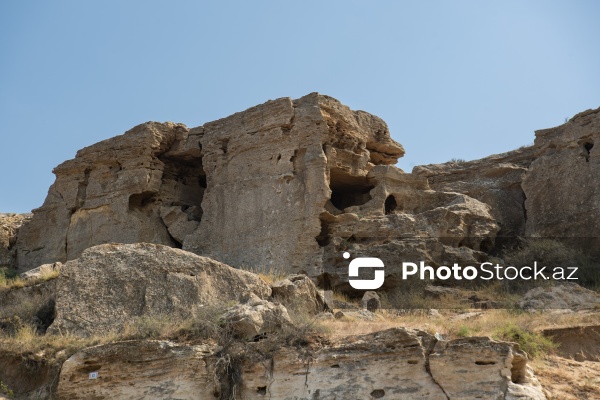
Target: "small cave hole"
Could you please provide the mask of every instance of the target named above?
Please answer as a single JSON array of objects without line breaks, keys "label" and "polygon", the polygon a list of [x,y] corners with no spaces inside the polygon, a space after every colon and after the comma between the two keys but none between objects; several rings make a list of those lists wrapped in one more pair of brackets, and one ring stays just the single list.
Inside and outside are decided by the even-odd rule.
[{"label": "small cave hole", "polygon": [[229,138],[225,138],[220,140],[220,149],[222,150],[223,154],[227,154],[228,150],[228,148]]},{"label": "small cave hole", "polygon": [[265,386],[259,386],[261,387],[257,387],[256,393],[260,395],[266,395],[267,391],[267,387]]},{"label": "small cave hole", "polygon": [[418,364],[418,360],[408,360],[407,363],[413,365],[414,365]]},{"label": "small cave hole", "polygon": [[590,142],[584,142],[583,144],[583,148],[585,152],[585,156],[586,162],[589,162],[590,154],[591,149],[593,148],[594,144]]},{"label": "small cave hole", "polygon": [[155,200],[155,192],[141,192],[143,193],[133,194],[129,198],[129,212],[137,209],[139,210],[144,208]]},{"label": "small cave hole", "polygon": [[338,364],[333,364],[335,365],[331,365],[331,368],[340,368],[340,365]]},{"label": "small cave hole", "polygon": [[478,365],[486,366],[487,365],[494,365],[497,363],[494,361],[475,361],[475,364]]},{"label": "small cave hole", "polygon": [[318,236],[315,238],[320,247],[324,247],[328,245],[329,245],[330,241],[329,224],[329,222],[322,218],[321,219],[321,230]]},{"label": "small cave hole", "polygon": [[280,161],[282,157],[280,153],[277,157],[277,161]]},{"label": "small cave hole", "polygon": [[376,399],[383,398],[385,395],[385,391],[382,389],[377,389],[375,390],[374,390],[370,393],[371,397]]},{"label": "small cave hole", "polygon": [[493,250],[494,246],[493,240],[492,239],[488,237],[488,238],[483,239],[481,243],[480,244],[480,251],[487,253],[491,252]]},{"label": "small cave hole", "polygon": [[396,210],[397,206],[397,203],[394,196],[393,195],[389,195],[386,199],[384,204],[385,214],[387,215],[392,213]]}]

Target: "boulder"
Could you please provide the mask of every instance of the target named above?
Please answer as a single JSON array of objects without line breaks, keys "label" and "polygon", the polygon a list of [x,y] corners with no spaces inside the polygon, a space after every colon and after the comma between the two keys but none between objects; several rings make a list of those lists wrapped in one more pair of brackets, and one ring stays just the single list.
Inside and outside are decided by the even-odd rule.
[{"label": "boulder", "polygon": [[293,323],[289,316],[286,308],[280,304],[261,299],[253,294],[249,294],[243,303],[234,306],[225,311],[222,319],[226,325],[233,333],[236,337],[244,339],[251,339],[259,335],[276,332],[280,330],[284,327],[292,327]]},{"label": "boulder", "polygon": [[312,315],[320,313],[326,309],[325,302],[320,290],[315,285],[310,278],[305,275],[290,275],[286,279],[275,282],[271,287],[273,299],[281,303],[290,310],[301,312],[305,312]]},{"label": "boulder", "polygon": [[379,296],[376,292],[370,291],[366,291],[361,300],[361,306],[362,308],[374,313],[376,311],[381,308],[381,302]]},{"label": "boulder", "polygon": [[252,293],[262,299],[267,299],[271,294],[271,289],[264,281],[252,273],[232,268],[222,263],[181,250],[159,245],[142,243],[138,244],[105,244],[86,249],[80,258],[67,262],[63,267],[57,281],[56,308],[56,318],[49,331],[53,333],[70,333],[83,336],[121,330],[128,323],[137,317],[159,315],[186,318],[193,317],[203,306],[222,306],[232,302],[238,302],[245,294]]},{"label": "boulder", "polygon": [[49,277],[53,277],[57,276],[62,268],[63,264],[60,262],[49,264],[44,264],[36,268],[32,269],[20,274],[20,278],[24,280],[35,281],[39,281],[48,279]]},{"label": "boulder", "polygon": [[519,304],[521,308],[530,310],[559,309],[570,310],[574,311],[579,310],[594,309],[600,306],[600,294],[596,292],[582,287],[574,283],[569,282],[547,287],[542,286],[531,289],[525,294]]}]

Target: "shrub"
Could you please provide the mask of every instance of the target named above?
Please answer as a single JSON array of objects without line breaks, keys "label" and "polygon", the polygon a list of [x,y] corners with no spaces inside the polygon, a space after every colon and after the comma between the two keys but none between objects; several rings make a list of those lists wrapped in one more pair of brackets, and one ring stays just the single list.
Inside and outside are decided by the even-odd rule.
[{"label": "shrub", "polygon": [[[531,266],[533,261],[537,261],[539,266],[546,266],[550,268],[561,266],[565,270],[567,276],[569,272],[568,268],[579,268],[576,275],[579,279],[578,283],[584,286],[598,289],[600,282],[600,265],[593,261],[579,250],[574,249],[559,241],[553,239],[543,238],[528,238],[526,239],[521,239],[519,245],[516,249],[505,251],[504,257],[506,264],[518,267],[527,265]],[[545,281],[532,281],[522,281],[520,285],[526,285],[529,289],[532,285],[551,284],[553,280]],[[510,281],[511,286],[518,289],[519,283],[516,281]]]},{"label": "shrub", "polygon": [[507,341],[519,343],[521,349],[525,351],[532,359],[543,355],[555,349],[557,345],[549,339],[545,337],[540,333],[530,331],[512,323],[497,329],[494,335],[494,338]]}]

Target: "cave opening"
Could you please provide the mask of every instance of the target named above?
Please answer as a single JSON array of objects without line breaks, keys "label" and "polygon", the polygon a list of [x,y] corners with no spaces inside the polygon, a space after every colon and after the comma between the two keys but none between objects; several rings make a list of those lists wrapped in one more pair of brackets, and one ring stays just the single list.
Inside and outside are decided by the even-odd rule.
[{"label": "cave opening", "polygon": [[369,193],[375,186],[366,177],[356,176],[350,174],[342,170],[333,167],[330,171],[330,188],[332,192],[330,202],[338,209],[343,211],[347,207],[357,206],[365,204],[372,198]]},{"label": "cave opening", "polygon": [[384,210],[386,215],[393,213],[396,209],[397,207],[397,203],[395,198],[393,195],[389,195],[386,199],[384,205]]},{"label": "cave opening", "polygon": [[589,162],[590,154],[590,152],[594,146],[595,145],[591,142],[584,142],[583,144],[583,148],[585,152],[585,156],[586,162]]}]

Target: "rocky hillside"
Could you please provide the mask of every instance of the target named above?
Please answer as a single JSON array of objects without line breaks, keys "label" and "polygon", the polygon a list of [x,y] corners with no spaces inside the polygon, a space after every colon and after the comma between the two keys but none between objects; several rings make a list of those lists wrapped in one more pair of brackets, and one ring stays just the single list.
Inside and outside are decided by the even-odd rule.
[{"label": "rocky hillside", "polygon": [[[435,267],[456,263],[471,265],[489,260],[503,264],[533,258],[552,263],[576,263],[586,275],[580,282],[598,290],[597,245],[600,213],[595,173],[600,126],[600,110],[585,111],[558,128],[537,131],[535,145],[474,161],[418,166],[409,174],[394,166],[405,149],[391,138],[385,122],[370,113],[352,110],[330,97],[313,93],[299,99],[281,98],[193,129],[182,124],[149,122],[86,148],[54,169],[56,178],[43,205],[30,215],[0,214],[0,398],[119,399],[381,399],[537,399],[600,398],[598,356],[599,294],[572,283],[531,287],[493,282],[485,286],[452,281],[442,286],[401,279],[401,262],[421,260]],[[378,292],[355,291],[349,283],[347,253],[385,260],[385,282]],[[592,378],[564,387],[559,382],[592,373]]]}]

